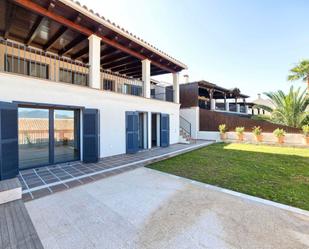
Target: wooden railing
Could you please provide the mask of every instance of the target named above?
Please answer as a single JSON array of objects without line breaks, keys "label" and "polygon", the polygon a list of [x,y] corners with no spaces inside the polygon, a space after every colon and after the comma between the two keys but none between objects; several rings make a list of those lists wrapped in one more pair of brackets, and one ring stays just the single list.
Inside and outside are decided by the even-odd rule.
[{"label": "wooden railing", "polygon": [[286,132],[291,133],[301,133],[300,129],[295,128],[282,125],[275,124],[265,121],[254,120],[249,118],[241,117],[235,115],[229,114],[210,111],[208,110],[200,109],[199,113],[200,123],[200,131],[218,131],[218,126],[221,124],[226,124],[228,131],[235,131],[235,127],[245,127],[245,131],[250,132],[254,126],[260,126],[264,132],[273,132],[277,128],[283,128]]}]

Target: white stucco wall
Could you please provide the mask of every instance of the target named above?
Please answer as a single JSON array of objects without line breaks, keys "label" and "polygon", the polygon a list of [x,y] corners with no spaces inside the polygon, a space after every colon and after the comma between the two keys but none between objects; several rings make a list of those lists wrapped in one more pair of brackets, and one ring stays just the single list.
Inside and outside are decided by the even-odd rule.
[{"label": "white stucco wall", "polygon": [[180,116],[181,116],[191,123],[191,132],[192,138],[196,139],[198,138],[199,126],[199,107],[193,107],[189,108],[181,108],[180,111]]},{"label": "white stucco wall", "polygon": [[125,153],[126,149],[125,134],[125,111],[131,111],[151,112],[160,113],[166,113],[170,115],[170,144],[177,143],[179,139],[179,104],[140,97],[93,89],[86,87],[38,79],[16,75],[0,73],[0,101],[19,101],[76,106],[82,106],[88,108],[96,108],[100,110],[100,156],[104,157],[118,154]]},{"label": "white stucco wall", "polygon": [[[303,135],[301,134],[286,134],[285,139],[285,144],[296,145],[304,145]],[[202,139],[211,140],[221,141],[219,132],[204,131],[200,131],[199,133],[198,131],[198,139]],[[277,138],[271,133],[263,133],[263,142],[265,143],[269,143],[273,144],[277,143]],[[245,132],[244,135],[244,141],[255,142],[255,139],[253,134],[249,132]],[[228,132],[227,135],[227,140],[237,140],[237,136],[236,132]]]}]

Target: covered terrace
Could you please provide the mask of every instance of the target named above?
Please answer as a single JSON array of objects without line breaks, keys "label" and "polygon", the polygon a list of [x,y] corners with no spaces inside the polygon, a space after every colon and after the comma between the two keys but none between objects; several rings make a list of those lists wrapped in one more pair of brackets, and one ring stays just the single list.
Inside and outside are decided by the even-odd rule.
[{"label": "covered terrace", "polygon": [[26,75],[50,80],[83,85],[94,88],[132,94],[151,98],[151,86],[150,77],[169,73],[173,74],[174,101],[179,103],[179,72],[187,67],[182,63],[129,32],[77,2],[66,0],[5,0],[0,2],[0,42],[1,60],[0,67],[2,71]]}]

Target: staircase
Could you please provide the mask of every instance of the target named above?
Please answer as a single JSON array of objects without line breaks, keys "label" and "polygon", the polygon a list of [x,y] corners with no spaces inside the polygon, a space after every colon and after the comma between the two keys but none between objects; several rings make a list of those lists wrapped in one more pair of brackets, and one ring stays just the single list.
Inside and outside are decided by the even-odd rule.
[{"label": "staircase", "polygon": [[180,117],[180,130],[179,143],[189,144],[195,141],[196,140],[192,139],[191,132],[191,123],[187,120],[181,116]]}]

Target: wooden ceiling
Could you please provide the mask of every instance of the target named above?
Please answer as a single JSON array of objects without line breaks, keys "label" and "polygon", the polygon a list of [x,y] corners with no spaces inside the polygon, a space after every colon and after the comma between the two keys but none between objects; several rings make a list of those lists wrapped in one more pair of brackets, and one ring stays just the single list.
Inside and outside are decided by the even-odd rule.
[{"label": "wooden ceiling", "polygon": [[77,60],[88,63],[88,38],[91,34],[95,34],[102,39],[101,46],[101,65],[103,69],[123,74],[135,78],[141,78],[142,74],[141,60],[146,59],[151,60],[151,76],[168,73],[179,72],[185,68],[177,64],[163,56],[118,33],[111,29],[106,27],[83,14],[57,0],[0,0],[0,35],[5,39],[15,40],[24,44],[35,47]]}]

